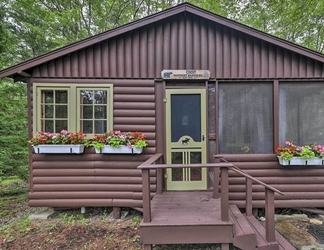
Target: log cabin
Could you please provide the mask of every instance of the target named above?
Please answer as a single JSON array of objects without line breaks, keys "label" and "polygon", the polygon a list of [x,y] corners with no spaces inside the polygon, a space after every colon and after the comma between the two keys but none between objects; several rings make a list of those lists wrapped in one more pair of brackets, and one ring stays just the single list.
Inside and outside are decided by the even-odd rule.
[{"label": "log cabin", "polygon": [[[222,243],[223,249],[228,249],[230,243],[243,249],[293,249],[274,231],[273,208],[297,208],[324,207],[324,175],[323,166],[280,166],[275,153],[275,148],[289,140],[301,144],[324,143],[323,121],[324,83],[324,58],[322,54],[257,30],[184,2],[177,6],[63,47],[0,71],[0,78],[7,77],[27,83],[28,99],[28,133],[31,138],[36,131],[58,132],[62,129],[76,132],[81,130],[91,136],[111,130],[132,131],[142,131],[147,137],[148,145],[141,154],[97,154],[93,147],[86,148],[83,154],[36,154],[30,146],[29,157],[30,179],[29,205],[35,207],[113,207],[117,218],[121,207],[131,207],[145,212],[141,228],[141,236],[145,249],[150,249],[151,244],[204,243]],[[263,247],[248,229],[244,234],[244,227],[238,227],[235,221],[244,220],[246,224],[253,224],[253,210],[264,207],[268,216]],[[221,214],[219,221],[222,227],[209,224],[214,216],[213,211]],[[182,202],[187,202],[173,218],[168,212]],[[57,113],[48,116],[44,110],[46,104],[55,109]],[[186,224],[190,217],[198,220]],[[84,96],[90,93],[93,99]],[[190,166],[183,169],[183,163]],[[239,213],[245,210],[243,218]],[[198,212],[197,218],[191,212]],[[86,112],[87,107],[94,112]],[[179,219],[181,226],[175,224]],[[207,222],[197,225],[203,220]]]}]

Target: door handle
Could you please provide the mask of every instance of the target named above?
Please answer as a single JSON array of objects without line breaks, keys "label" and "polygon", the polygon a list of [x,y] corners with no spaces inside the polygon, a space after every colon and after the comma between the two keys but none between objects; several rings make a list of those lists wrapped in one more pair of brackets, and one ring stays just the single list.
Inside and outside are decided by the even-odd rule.
[{"label": "door handle", "polygon": [[205,136],[203,134],[202,136],[202,141],[206,140],[205,139]]}]

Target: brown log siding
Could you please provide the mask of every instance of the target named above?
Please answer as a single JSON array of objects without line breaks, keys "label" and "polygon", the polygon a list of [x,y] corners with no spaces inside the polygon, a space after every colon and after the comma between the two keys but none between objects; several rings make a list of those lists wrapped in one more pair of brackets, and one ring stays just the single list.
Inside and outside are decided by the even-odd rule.
[{"label": "brown log siding", "polygon": [[[278,161],[275,155],[223,155],[224,159],[232,163],[243,171],[277,189],[283,192],[284,196],[275,194],[275,203],[276,207],[324,207],[324,172],[322,167],[310,166],[302,166],[284,167],[278,164]],[[229,197],[231,202],[243,207],[245,206],[245,179],[230,171],[229,174],[230,178],[229,185]],[[253,185],[253,207],[264,207],[264,187],[257,185]]]},{"label": "brown log siding", "polygon": [[[126,131],[142,131],[147,137],[148,147],[144,149],[143,154],[139,155],[110,155],[96,154],[93,148],[87,148],[84,154],[80,155],[62,155],[32,154],[30,167],[31,189],[29,196],[29,206],[36,206],[62,207],[81,206],[117,206],[142,207],[142,190],[141,171],[136,167],[149,158],[155,151],[156,144],[155,135],[155,90],[153,81],[107,81],[114,84],[114,129]],[[155,172],[152,172],[151,187],[153,193],[156,189],[156,181]],[[32,88],[30,85],[29,92],[30,92],[29,99],[32,105]],[[32,128],[32,116],[29,121]]]}]

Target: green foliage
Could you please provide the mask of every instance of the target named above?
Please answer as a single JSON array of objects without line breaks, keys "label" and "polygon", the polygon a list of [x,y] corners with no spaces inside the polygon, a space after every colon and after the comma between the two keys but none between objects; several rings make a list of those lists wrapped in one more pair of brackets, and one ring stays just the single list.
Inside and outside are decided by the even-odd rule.
[{"label": "green foliage", "polygon": [[263,0],[258,1],[250,0],[240,0],[239,11],[236,12],[234,18],[238,21],[260,30],[301,45],[320,52],[324,52],[324,31],[323,27],[324,21],[324,2],[315,0],[297,0],[281,1],[277,0],[273,1]]},{"label": "green foliage", "polygon": [[84,226],[88,226],[90,221],[88,220],[90,219],[86,219],[83,214],[69,215],[65,213],[61,214],[60,215],[60,216],[63,221],[67,226],[72,227],[76,225],[77,224],[83,225]]},{"label": "green foliage", "polygon": [[28,178],[28,149],[27,142],[28,138],[27,131],[27,108],[26,85],[17,83],[13,84],[8,82],[0,81],[0,155],[0,175],[9,176],[17,175],[21,178],[25,180]]}]

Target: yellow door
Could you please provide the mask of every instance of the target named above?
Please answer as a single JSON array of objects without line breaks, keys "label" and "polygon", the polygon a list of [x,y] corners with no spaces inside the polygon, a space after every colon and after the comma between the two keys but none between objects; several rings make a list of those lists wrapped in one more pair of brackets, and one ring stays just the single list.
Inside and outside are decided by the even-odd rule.
[{"label": "yellow door", "polygon": [[[206,89],[166,89],[166,130],[167,164],[195,164],[206,163]],[[207,174],[205,168],[185,168],[167,169],[167,190],[205,190],[207,187]]]}]

